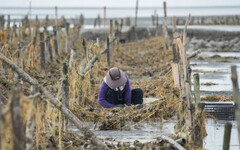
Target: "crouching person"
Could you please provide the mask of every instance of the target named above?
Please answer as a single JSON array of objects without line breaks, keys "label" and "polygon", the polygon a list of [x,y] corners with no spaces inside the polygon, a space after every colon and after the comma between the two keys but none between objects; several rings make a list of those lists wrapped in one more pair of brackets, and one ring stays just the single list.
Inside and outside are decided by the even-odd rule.
[{"label": "crouching person", "polygon": [[129,80],[127,74],[118,68],[114,67],[109,70],[104,78],[102,83],[100,89],[98,96],[98,101],[101,106],[105,108],[122,107],[126,105],[128,106],[132,105],[141,104],[143,103],[143,93],[142,89],[139,88],[135,89],[131,89],[130,81]]}]

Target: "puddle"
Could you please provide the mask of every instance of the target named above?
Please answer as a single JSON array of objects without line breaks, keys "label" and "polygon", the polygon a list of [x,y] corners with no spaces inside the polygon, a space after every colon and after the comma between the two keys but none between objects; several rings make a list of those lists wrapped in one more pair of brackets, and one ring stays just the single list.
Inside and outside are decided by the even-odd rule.
[{"label": "puddle", "polygon": [[[221,150],[223,145],[224,127],[225,123],[229,122],[227,121],[217,121],[216,125],[212,119],[209,119],[207,122],[206,130],[208,134],[206,138],[205,136],[203,148],[210,150]],[[239,150],[238,138],[237,131],[237,125],[236,121],[231,121],[232,125],[231,137],[230,146],[230,150]]]}]

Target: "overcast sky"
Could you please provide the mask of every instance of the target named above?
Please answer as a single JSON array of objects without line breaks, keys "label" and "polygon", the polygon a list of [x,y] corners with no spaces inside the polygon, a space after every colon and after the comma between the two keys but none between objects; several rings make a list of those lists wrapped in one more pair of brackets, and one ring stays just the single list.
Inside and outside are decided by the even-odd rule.
[{"label": "overcast sky", "polygon": [[[53,6],[68,7],[72,6],[77,7],[84,7],[88,6],[93,7],[100,7],[104,6],[111,7],[134,7],[136,2],[136,0],[32,0],[32,6]],[[240,0],[166,0],[167,2],[167,6],[240,6]],[[3,6],[18,6],[25,7],[29,6],[29,4],[30,0],[0,0],[1,4],[0,7]],[[163,0],[139,0],[139,6],[142,7],[162,7]]]}]

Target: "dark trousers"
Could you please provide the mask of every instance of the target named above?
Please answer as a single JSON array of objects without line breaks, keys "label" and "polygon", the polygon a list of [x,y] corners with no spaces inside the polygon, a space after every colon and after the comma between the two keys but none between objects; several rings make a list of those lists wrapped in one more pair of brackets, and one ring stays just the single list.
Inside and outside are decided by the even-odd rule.
[{"label": "dark trousers", "polygon": [[[111,89],[109,89],[106,95],[106,100],[110,103],[116,105],[121,104],[125,104],[124,99],[124,94],[122,94],[118,91],[115,91]],[[143,93],[142,89],[138,88],[134,89],[132,89],[131,94],[132,94],[131,99],[131,103],[132,105],[141,104],[143,103]]]}]

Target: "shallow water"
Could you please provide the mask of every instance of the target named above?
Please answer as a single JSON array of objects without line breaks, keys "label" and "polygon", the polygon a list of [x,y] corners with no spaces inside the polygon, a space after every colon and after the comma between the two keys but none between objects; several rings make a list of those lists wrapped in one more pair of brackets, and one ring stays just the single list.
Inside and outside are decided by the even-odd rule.
[{"label": "shallow water", "polygon": [[[227,121],[217,121],[216,125],[213,120],[209,119],[207,122],[206,130],[208,135],[207,136],[204,140],[204,144],[203,147],[209,150],[221,150],[222,148],[223,142],[224,130],[224,126]],[[238,138],[237,131],[237,125],[236,121],[231,121],[232,125],[231,137],[230,144],[230,150],[239,150]]]},{"label": "shallow water", "polygon": [[[93,123],[88,123],[88,125],[90,128],[98,137],[103,138],[113,139],[115,140],[110,140],[110,142],[116,143],[119,141],[126,142],[130,142],[130,144],[133,144],[134,141],[137,140],[141,142],[147,142],[156,140],[157,136],[158,138],[160,134],[168,135],[174,133],[174,122],[166,122],[162,123],[158,122],[151,123],[150,121],[149,123],[143,122],[145,123],[140,123],[128,131],[124,130],[93,130]],[[72,131],[80,133],[78,129],[77,128],[73,126],[72,129]]]},{"label": "shallow water", "polygon": [[230,67],[235,64],[237,67],[238,76],[240,77],[240,53],[234,52],[204,52],[200,54],[199,55],[199,56],[206,57],[210,57],[216,55],[218,55],[222,57],[237,57],[237,59],[227,59],[231,62],[220,62],[213,58],[212,59],[208,61],[204,60],[198,60],[194,59],[190,61],[191,67],[193,71],[192,75],[199,72],[200,78],[200,84],[208,83],[209,82],[218,84],[209,86],[207,85],[202,85],[200,86],[201,96],[204,96],[214,94],[224,94],[230,96],[232,92],[232,88],[231,73]]},{"label": "shallow water", "polygon": [[[141,142],[147,142],[156,140],[156,138],[163,134],[164,135],[168,135],[174,133],[174,122],[169,122],[159,123],[161,122],[147,123],[145,122],[140,124],[128,131],[122,130],[103,130],[101,131],[92,129],[94,128],[94,127],[93,123],[88,123],[88,125],[91,129],[98,137],[103,138],[108,140],[105,141],[116,144],[119,142],[128,142],[132,145],[135,140],[137,140]],[[205,138],[203,144],[203,148],[211,150],[217,150],[222,149],[223,141],[224,130],[224,126],[227,121],[217,121],[216,124],[213,120],[209,119],[206,123],[206,130],[208,135]],[[238,150],[238,143],[237,126],[235,121],[231,121],[232,125],[232,129],[230,147],[231,150]],[[73,126],[71,131],[77,132],[81,134],[78,129]]]}]

